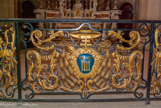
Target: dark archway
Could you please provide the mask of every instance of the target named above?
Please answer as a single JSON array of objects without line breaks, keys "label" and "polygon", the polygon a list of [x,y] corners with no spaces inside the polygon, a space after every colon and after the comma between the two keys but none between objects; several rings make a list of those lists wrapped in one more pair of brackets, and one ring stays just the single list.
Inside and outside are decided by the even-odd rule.
[{"label": "dark archway", "polygon": [[[34,12],[35,6],[29,1],[24,1],[22,4],[22,16],[20,17],[25,18],[35,18],[35,16]],[[24,33],[26,33],[26,34],[30,32],[30,29],[26,28],[23,28]],[[27,43],[27,47],[32,47],[33,46],[32,42],[28,42],[30,43]],[[31,38],[29,36],[25,36],[25,40],[27,41]],[[37,24],[35,23],[31,23],[34,28],[37,27]]]},{"label": "dark archway", "polygon": [[[127,3],[123,3],[123,4],[120,8],[121,11],[122,9],[122,14],[120,15],[120,19],[132,20],[133,18],[133,8],[132,4],[125,2]],[[133,24],[131,23],[120,23],[122,24],[118,24],[118,28],[123,29],[132,29],[133,28]],[[129,35],[129,31],[128,31],[124,32],[124,33],[123,37],[128,40],[130,39]],[[127,47],[128,46],[130,46],[126,43],[123,43],[123,45]]]},{"label": "dark archway", "polygon": [[132,4],[128,3],[124,3],[120,8],[121,11],[122,9],[122,14],[120,15],[120,19],[133,19],[133,8]]},{"label": "dark archway", "polygon": [[35,18],[34,10],[35,8],[33,4],[29,1],[24,1],[22,4],[22,18]]}]

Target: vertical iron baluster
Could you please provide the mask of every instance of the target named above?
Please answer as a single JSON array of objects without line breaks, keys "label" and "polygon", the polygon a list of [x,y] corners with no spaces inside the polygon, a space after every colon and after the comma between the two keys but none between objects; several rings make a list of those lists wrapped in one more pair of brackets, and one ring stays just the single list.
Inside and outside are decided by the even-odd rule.
[{"label": "vertical iron baluster", "polygon": [[153,51],[154,35],[155,34],[154,31],[155,33],[154,28],[154,24],[151,24],[151,34],[149,36],[150,40],[151,38],[150,44],[149,57],[149,66],[148,75],[147,88],[147,96],[146,94],[147,100],[147,104],[150,104],[150,96],[151,86],[151,82],[152,76],[151,78],[152,73],[151,75],[152,68],[151,63],[152,63]]},{"label": "vertical iron baluster", "polygon": [[16,49],[17,63],[17,71],[18,85],[18,105],[21,106],[22,102],[22,98],[21,85],[21,79],[20,66],[20,60],[19,47],[19,41],[18,28],[18,22],[15,22],[15,28],[16,42]]}]

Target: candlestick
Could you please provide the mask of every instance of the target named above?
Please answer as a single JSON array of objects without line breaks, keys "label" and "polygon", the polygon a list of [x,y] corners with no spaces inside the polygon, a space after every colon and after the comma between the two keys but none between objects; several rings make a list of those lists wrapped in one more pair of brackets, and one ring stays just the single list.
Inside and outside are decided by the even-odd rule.
[{"label": "candlestick", "polygon": [[47,5],[48,3],[47,9],[50,10],[51,10],[50,1],[51,0],[48,0],[48,1]]},{"label": "candlestick", "polygon": [[109,0],[107,2],[106,10],[107,10],[111,9],[109,7]]},{"label": "candlestick", "polygon": [[118,9],[117,6],[117,0],[115,0],[113,10],[117,10]]}]

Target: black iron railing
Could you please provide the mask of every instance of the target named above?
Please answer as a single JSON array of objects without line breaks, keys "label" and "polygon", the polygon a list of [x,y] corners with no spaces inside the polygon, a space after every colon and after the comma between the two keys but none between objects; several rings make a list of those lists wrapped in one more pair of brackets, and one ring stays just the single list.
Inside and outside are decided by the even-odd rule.
[{"label": "black iron railing", "polygon": [[[159,30],[161,21],[140,21],[118,20],[102,20],[60,19],[45,20],[29,19],[0,19],[0,96],[0,100],[5,101],[30,102],[94,102],[117,101],[129,101],[142,100],[148,103],[152,100],[161,100],[161,77],[160,60],[161,56],[160,47],[160,32]],[[114,28],[123,23],[128,24],[132,24],[134,28]]]}]

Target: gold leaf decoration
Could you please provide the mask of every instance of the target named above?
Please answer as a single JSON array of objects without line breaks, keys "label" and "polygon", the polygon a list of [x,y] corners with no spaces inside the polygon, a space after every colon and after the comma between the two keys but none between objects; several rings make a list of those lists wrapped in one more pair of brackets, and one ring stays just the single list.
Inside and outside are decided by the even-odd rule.
[{"label": "gold leaf decoration", "polygon": [[[63,38],[59,45],[61,48],[61,52],[58,53],[54,48],[55,48],[54,44],[47,44],[53,42],[56,37],[61,37],[65,34],[61,31],[55,32],[50,32],[51,35],[46,39],[42,36],[42,32],[36,29],[31,35],[31,39],[34,45],[39,50],[32,50],[28,51],[27,56],[29,63],[28,79],[32,88],[36,93],[40,93],[45,90],[55,90],[60,87],[61,90],[66,91],[73,92],[77,92],[83,94],[83,96],[87,96],[89,94],[93,92],[97,92],[106,91],[112,89],[121,90],[134,91],[140,84],[141,78],[141,74],[140,61],[142,60],[143,56],[141,51],[135,50],[127,54],[129,55],[121,55],[119,50],[123,51],[127,50],[128,51],[133,49],[139,44],[140,40],[140,34],[136,31],[130,32],[131,40],[125,40],[122,36],[120,31],[117,33],[113,31],[109,31],[109,36],[113,35],[115,37],[119,39],[120,43],[125,42],[129,43],[130,47],[125,47],[117,44],[117,50],[110,51],[109,49],[112,45],[110,40],[101,40],[101,42],[96,44],[100,50],[95,49],[87,45],[82,46],[81,43],[79,48],[77,48],[71,44],[67,44],[71,42],[65,42],[65,39]],[[89,64],[84,64],[80,66],[78,64],[78,57],[83,54],[87,54],[91,56],[88,57],[89,60],[93,59],[93,65]],[[87,32],[74,32],[71,37],[79,38],[82,34],[86,40],[81,42],[86,42],[86,44],[93,44],[89,43],[90,37],[93,39],[92,36],[88,36]],[[94,32],[92,31],[91,35],[99,37],[101,32]],[[80,70],[88,67],[88,73],[84,73]],[[45,55],[40,53],[45,52]],[[42,52],[38,51],[42,49]],[[84,59],[81,56],[80,59]],[[93,67],[90,69],[89,67]],[[103,52],[103,54],[100,53]]]},{"label": "gold leaf decoration", "polygon": [[14,89],[17,85],[17,61],[14,55],[15,53],[16,48],[15,45],[15,32],[13,27],[10,28],[4,31],[4,36],[3,34],[0,38],[0,84],[1,84],[0,88],[1,88],[5,87],[5,91],[3,91],[3,88],[0,92],[0,97],[5,98],[9,97],[13,97],[14,95],[14,91],[11,92],[13,93],[8,94],[9,90],[9,88],[13,88]]},{"label": "gold leaf decoration", "polygon": [[160,46],[161,44],[159,42],[159,37],[161,32],[157,29],[156,28],[155,35],[155,42],[156,48],[154,48],[154,52],[155,58],[154,58],[152,63],[151,64],[154,70],[154,72],[152,74],[151,89],[151,94],[157,96],[161,97],[161,96],[158,95],[161,93],[161,79],[160,81],[161,77],[161,70],[160,72],[161,68],[160,69],[161,55]]}]

